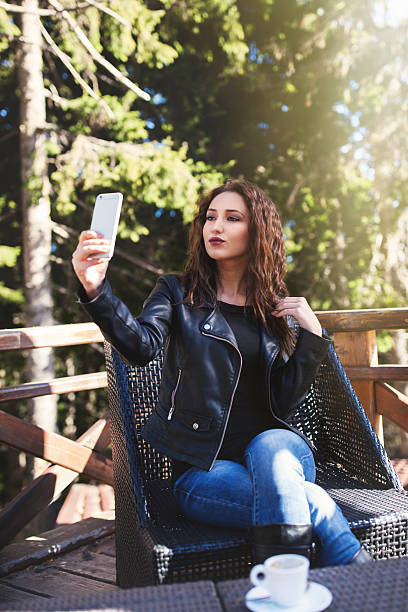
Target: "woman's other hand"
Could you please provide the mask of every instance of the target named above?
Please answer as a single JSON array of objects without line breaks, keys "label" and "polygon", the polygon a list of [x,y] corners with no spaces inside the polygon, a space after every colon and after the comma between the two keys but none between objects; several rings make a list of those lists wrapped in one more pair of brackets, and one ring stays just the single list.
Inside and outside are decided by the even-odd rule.
[{"label": "woman's other hand", "polygon": [[77,276],[84,288],[89,298],[93,299],[99,295],[103,285],[110,259],[99,256],[105,253],[109,253],[110,242],[103,239],[103,236],[92,230],[88,230],[81,233],[77,247],[72,256],[72,265]]},{"label": "woman's other hand", "polygon": [[295,318],[301,327],[317,335],[322,336],[322,329],[318,319],[310,307],[307,301],[304,297],[286,297],[279,301],[273,314],[277,317],[291,316]]}]

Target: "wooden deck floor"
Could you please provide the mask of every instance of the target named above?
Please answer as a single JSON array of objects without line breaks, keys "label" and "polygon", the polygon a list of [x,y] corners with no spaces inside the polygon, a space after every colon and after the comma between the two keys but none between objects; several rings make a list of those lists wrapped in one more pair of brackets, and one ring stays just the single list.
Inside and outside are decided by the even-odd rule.
[{"label": "wooden deck floor", "polygon": [[117,590],[116,583],[114,529],[114,520],[90,518],[71,525],[63,525],[41,536],[8,546],[0,552],[0,610],[10,610],[14,604],[33,599],[56,597],[81,592],[89,592]]},{"label": "wooden deck floor", "polygon": [[[113,493],[109,487],[92,487],[88,485],[79,485],[73,488],[60,513],[57,528],[51,531],[8,546],[0,552],[0,610],[11,610],[13,605],[31,599],[50,598],[82,592],[117,590],[116,584],[114,526]],[[394,466],[404,486],[408,489],[408,459],[393,460]],[[79,517],[80,521],[72,522]]]}]

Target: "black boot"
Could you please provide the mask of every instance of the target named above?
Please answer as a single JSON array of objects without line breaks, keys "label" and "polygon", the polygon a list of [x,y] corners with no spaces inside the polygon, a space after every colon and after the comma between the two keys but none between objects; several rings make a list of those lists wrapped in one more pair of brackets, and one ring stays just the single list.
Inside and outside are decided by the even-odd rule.
[{"label": "black boot", "polygon": [[253,559],[254,563],[263,563],[265,559],[271,556],[281,554],[300,554],[310,559],[312,539],[312,524],[270,524],[268,525],[256,525],[249,528],[250,539],[252,544]]}]

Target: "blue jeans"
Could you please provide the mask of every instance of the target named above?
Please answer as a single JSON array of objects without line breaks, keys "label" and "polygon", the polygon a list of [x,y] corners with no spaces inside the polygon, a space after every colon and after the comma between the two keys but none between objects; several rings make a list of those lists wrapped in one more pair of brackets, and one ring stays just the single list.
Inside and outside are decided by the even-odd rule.
[{"label": "blue jeans", "polygon": [[309,446],[298,434],[282,429],[266,430],[254,438],[247,447],[243,458],[235,461],[217,460],[209,472],[193,467],[189,469],[179,477],[174,486],[174,493],[178,503],[184,514],[194,521],[220,526],[246,528],[252,525],[263,525],[276,523],[293,524],[312,523],[314,533],[320,540],[322,547],[321,563],[325,566],[347,564],[360,548],[360,543],[350,530],[348,523],[341,511],[325,490],[314,483],[316,472],[314,458]]}]

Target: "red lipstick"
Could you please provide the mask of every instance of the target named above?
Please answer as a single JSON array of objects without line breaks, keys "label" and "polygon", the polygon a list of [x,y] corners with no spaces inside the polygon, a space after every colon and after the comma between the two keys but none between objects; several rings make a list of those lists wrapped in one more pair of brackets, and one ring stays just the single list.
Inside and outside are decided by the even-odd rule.
[{"label": "red lipstick", "polygon": [[225,242],[223,239],[216,237],[212,237],[214,238],[210,238],[209,242],[213,245],[216,245],[221,244]]}]

